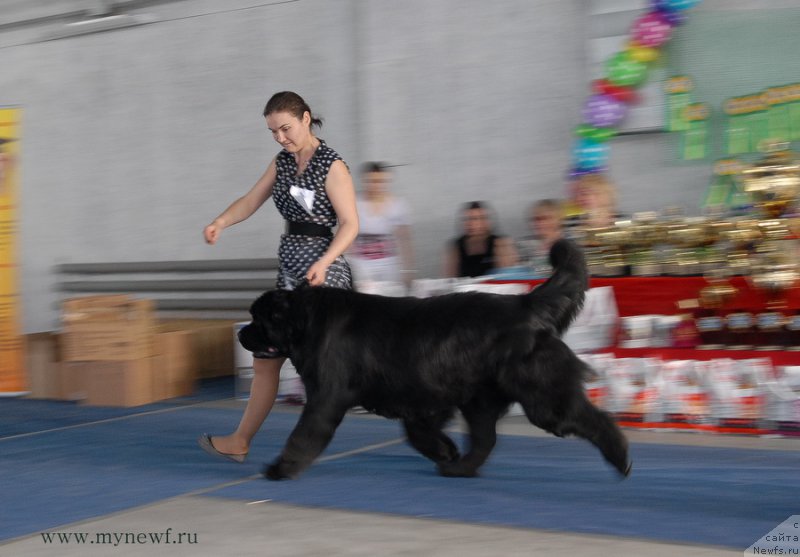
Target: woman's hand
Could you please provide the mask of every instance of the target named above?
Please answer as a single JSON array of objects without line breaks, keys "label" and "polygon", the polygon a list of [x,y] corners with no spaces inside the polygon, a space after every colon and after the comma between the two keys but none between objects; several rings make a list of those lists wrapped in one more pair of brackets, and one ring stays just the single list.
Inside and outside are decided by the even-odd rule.
[{"label": "woman's hand", "polygon": [[215,220],[205,228],[203,233],[206,242],[211,245],[214,245],[217,241],[224,227],[219,222]]},{"label": "woman's hand", "polygon": [[319,260],[312,265],[308,270],[306,274],[306,278],[311,286],[321,286],[325,282],[329,266],[321,260]]}]

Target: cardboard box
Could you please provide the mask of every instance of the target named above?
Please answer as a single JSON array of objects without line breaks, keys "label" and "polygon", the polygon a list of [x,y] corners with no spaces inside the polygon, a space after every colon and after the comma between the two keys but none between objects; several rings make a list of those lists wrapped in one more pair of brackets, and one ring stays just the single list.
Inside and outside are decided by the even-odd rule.
[{"label": "cardboard box", "polygon": [[236,320],[177,319],[162,321],[158,327],[158,332],[181,331],[188,331],[191,336],[191,349],[193,356],[194,378],[209,378],[235,374],[235,357],[233,331]]},{"label": "cardboard box", "polygon": [[113,406],[126,407],[144,405],[155,401],[153,383],[153,370],[154,358],[142,358],[144,359],[112,362],[106,361],[85,362],[71,365],[82,366],[84,376],[86,380],[86,404],[96,406]]},{"label": "cardboard box", "polygon": [[85,362],[61,362],[58,367],[58,374],[60,378],[59,385],[60,389],[58,398],[62,400],[81,401],[87,399],[87,384],[88,380]]},{"label": "cardboard box", "polygon": [[66,300],[63,304],[62,322],[63,330],[62,352],[64,362],[138,360],[154,356],[154,337],[156,325],[154,301],[134,299],[126,295],[113,296],[93,296]]},{"label": "cardboard box", "polygon": [[152,330],[137,330],[133,328],[108,326],[110,327],[93,331],[71,332],[64,332],[62,342],[63,361],[67,362],[88,361],[106,361],[137,360],[153,356],[155,352],[154,341],[154,334]]},{"label": "cardboard box", "polygon": [[153,375],[154,399],[159,400],[190,395],[195,389],[195,355],[193,351],[193,345],[192,332],[188,330],[177,330],[160,332],[155,337],[156,354]]},{"label": "cardboard box", "polygon": [[72,298],[63,301],[62,308],[66,317],[74,314],[92,314],[98,312],[108,311],[109,309],[129,304],[134,298],[127,294],[115,294],[113,295],[104,295],[84,296]]},{"label": "cardboard box", "polygon": [[62,397],[60,358],[60,335],[54,332],[45,332],[41,333],[29,334],[24,336],[25,355],[25,368],[27,373],[29,394],[30,398],[51,399],[58,399]]}]

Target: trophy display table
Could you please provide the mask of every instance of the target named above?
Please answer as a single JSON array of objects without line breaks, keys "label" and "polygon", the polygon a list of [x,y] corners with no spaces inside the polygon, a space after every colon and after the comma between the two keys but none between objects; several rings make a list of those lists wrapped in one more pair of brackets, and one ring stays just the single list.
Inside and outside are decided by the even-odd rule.
[{"label": "trophy display table", "polygon": [[[626,317],[657,314],[664,315],[673,315],[687,312],[678,307],[678,301],[698,298],[701,289],[709,285],[703,276],[687,276],[683,277],[625,277],[613,278],[591,277],[590,288],[609,287],[613,290],[619,316]],[[710,360],[718,358],[744,359],[755,358],[770,358],[775,366],[800,365],[800,351],[788,350],[701,350],[689,348],[631,348],[609,347],[606,351],[614,351],[620,357],[659,357],[664,360],[681,359]],[[769,301],[765,293],[755,288],[745,276],[730,277],[730,283],[737,291],[736,297],[729,304],[731,310],[758,313],[765,310]],[[786,313],[800,312],[800,289],[790,289],[785,292]],[[526,280],[493,280],[492,283],[525,283],[531,288],[541,283],[544,279]]]},{"label": "trophy display table", "polygon": [[[627,277],[611,278],[591,277],[590,288],[609,286],[613,287],[618,310],[620,317],[649,314],[675,315],[682,312],[676,304],[681,300],[698,298],[700,290],[709,284],[703,276],[688,276],[684,277]],[[731,307],[742,310],[756,312],[765,310],[767,300],[766,295],[753,287],[745,277],[735,276],[728,281],[739,291],[736,297],[731,303]],[[800,289],[791,289],[786,292],[787,308],[793,312],[800,310]],[[543,279],[517,281],[492,280],[493,283],[524,282],[529,284],[531,288],[543,282]]]}]

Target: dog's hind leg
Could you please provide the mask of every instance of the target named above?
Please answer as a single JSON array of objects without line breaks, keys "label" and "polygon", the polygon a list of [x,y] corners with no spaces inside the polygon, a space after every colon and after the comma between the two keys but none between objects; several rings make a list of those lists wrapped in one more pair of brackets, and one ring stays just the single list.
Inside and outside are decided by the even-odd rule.
[{"label": "dog's hind leg", "polygon": [[544,395],[521,397],[520,403],[531,423],[559,437],[564,437],[573,435],[588,440],[600,450],[606,460],[611,464],[624,476],[629,476],[631,466],[628,456],[628,441],[609,414],[595,407],[586,397],[582,390],[577,389],[569,399],[558,402]]},{"label": "dog's hind leg", "polygon": [[498,400],[492,400],[482,397],[474,399],[460,408],[469,430],[469,450],[460,460],[452,462],[438,463],[438,469],[441,475],[448,477],[475,477],[478,473],[478,469],[483,465],[496,444],[496,423],[507,407],[507,402]]},{"label": "dog's hind leg", "polygon": [[560,418],[554,419],[555,414],[550,411],[542,411],[546,403],[532,406],[522,403],[525,413],[533,424],[557,436],[564,437],[573,435],[587,440],[596,446],[601,452],[607,461],[626,477],[630,474],[631,464],[628,458],[628,441],[609,414],[595,407],[582,395],[581,399],[573,401],[569,410]]},{"label": "dog's hind leg", "polygon": [[409,443],[420,453],[436,463],[452,462],[458,460],[460,454],[456,445],[442,430],[444,423],[449,419],[450,413],[433,417],[407,417],[402,420]]},{"label": "dog's hind leg", "polygon": [[319,397],[310,397],[295,428],[291,433],[281,454],[272,464],[265,468],[264,473],[267,479],[275,480],[295,478],[313,462],[328,445],[336,429],[344,417],[347,407]]},{"label": "dog's hind leg", "polygon": [[533,372],[521,377],[517,390],[519,401],[531,423],[559,437],[574,435],[588,440],[600,450],[606,460],[624,476],[629,476],[631,466],[628,456],[628,442],[620,429],[609,414],[597,408],[587,398],[582,385],[582,378],[586,371],[586,366],[559,338],[540,339],[533,364]]},{"label": "dog's hind leg", "polygon": [[566,434],[572,434],[586,439],[595,445],[602,453],[606,460],[616,468],[626,478],[630,473],[632,466],[628,456],[628,442],[620,429],[609,414],[599,409],[584,397],[582,401],[578,403],[564,425],[563,430]]}]

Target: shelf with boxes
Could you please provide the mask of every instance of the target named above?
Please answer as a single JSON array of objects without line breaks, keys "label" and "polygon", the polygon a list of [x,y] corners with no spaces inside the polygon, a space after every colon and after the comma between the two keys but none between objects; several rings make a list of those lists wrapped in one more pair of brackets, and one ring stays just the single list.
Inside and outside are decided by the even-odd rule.
[{"label": "shelf with boxes", "polygon": [[597,373],[587,384],[587,392],[594,403],[615,415],[621,425],[629,427],[737,434],[800,436],[800,365],[781,363],[780,354],[757,351],[712,351],[669,349],[611,349],[580,355]]}]

